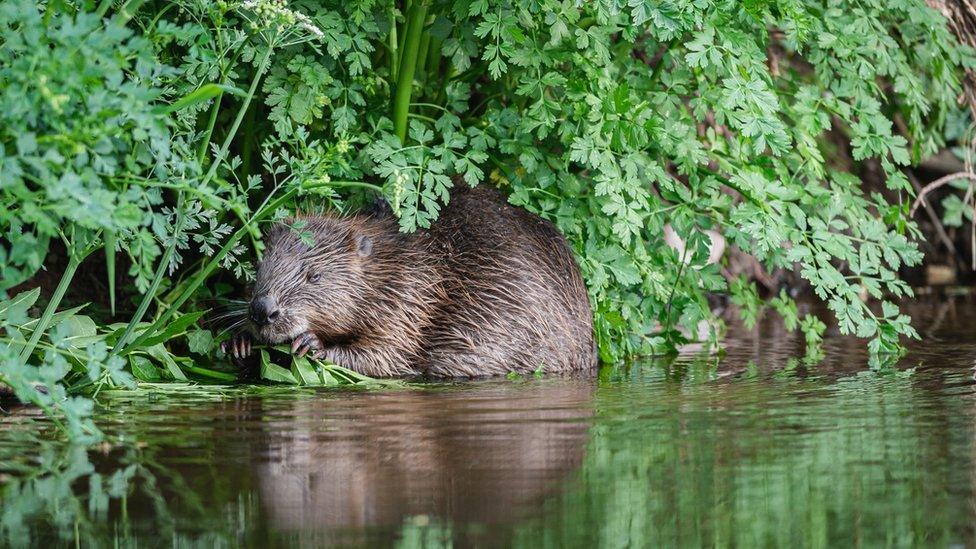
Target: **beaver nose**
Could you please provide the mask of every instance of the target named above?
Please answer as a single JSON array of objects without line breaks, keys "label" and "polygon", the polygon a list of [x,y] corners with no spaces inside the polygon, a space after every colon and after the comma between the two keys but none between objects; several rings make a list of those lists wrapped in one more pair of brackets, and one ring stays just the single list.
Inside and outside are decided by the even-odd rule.
[{"label": "beaver nose", "polygon": [[266,295],[253,299],[250,305],[250,318],[257,326],[264,326],[271,323],[281,315],[274,300]]}]

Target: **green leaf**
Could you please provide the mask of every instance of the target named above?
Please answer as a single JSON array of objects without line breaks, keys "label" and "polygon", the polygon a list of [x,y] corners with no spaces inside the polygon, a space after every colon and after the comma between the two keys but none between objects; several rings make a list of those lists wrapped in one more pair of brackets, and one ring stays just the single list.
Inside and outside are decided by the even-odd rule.
[{"label": "green leaf", "polygon": [[63,348],[76,349],[80,350],[97,341],[103,341],[104,337],[97,334],[97,326],[93,319],[84,315],[70,315],[65,318],[56,324],[52,330],[51,335],[51,341],[56,345]]},{"label": "green leaf", "polygon": [[295,385],[300,383],[290,371],[275,364],[271,361],[269,352],[265,349],[260,349],[260,374],[262,379],[276,383],[283,383]]},{"label": "green leaf", "polygon": [[320,385],[320,379],[313,369],[307,357],[300,357],[296,355],[292,357],[291,373],[298,382],[303,385]]},{"label": "green leaf", "polygon": [[214,338],[212,332],[208,330],[191,330],[186,333],[188,345],[190,352],[201,354],[208,354],[214,348]]},{"label": "green leaf", "polygon": [[157,367],[147,358],[139,354],[132,353],[128,356],[129,364],[132,374],[136,378],[141,381],[151,382],[160,381],[162,377],[161,373]]},{"label": "green leaf", "polygon": [[340,381],[333,376],[329,369],[320,367],[317,370],[320,377],[320,382],[322,386],[329,387],[334,387],[340,385]]},{"label": "green leaf", "polygon": [[148,354],[163,364],[167,372],[172,379],[179,381],[186,381],[187,377],[168,350],[160,342],[144,349]]},{"label": "green leaf", "polygon": [[143,347],[150,347],[160,343],[166,342],[175,337],[182,334],[187,328],[193,324],[207,312],[205,311],[196,311],[198,312],[187,313],[181,316],[172,322],[157,335],[147,338],[142,344]]},{"label": "green leaf", "polygon": [[38,287],[31,290],[20,293],[10,300],[5,302],[0,302],[0,319],[4,319],[4,323],[12,325],[23,325],[28,319],[27,311],[32,307],[37,300],[40,294],[40,288]]}]

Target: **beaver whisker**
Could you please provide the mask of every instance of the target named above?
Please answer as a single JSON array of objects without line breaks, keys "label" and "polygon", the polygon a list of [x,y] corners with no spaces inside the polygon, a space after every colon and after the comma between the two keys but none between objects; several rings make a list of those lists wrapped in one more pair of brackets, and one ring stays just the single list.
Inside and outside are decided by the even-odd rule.
[{"label": "beaver whisker", "polygon": [[248,322],[248,318],[242,318],[226,326],[223,330],[227,331],[231,331],[236,329],[244,325]]},{"label": "beaver whisker", "polygon": [[215,332],[224,333],[232,332],[238,330],[242,327],[247,325],[249,319],[246,317],[242,317],[232,321],[224,321],[220,323],[214,323],[212,322],[208,323],[208,327]]},{"label": "beaver whisker", "polygon": [[249,319],[243,318],[223,326],[215,326],[216,329],[219,330],[217,333],[231,332],[248,324]]},{"label": "beaver whisker", "polygon": [[231,301],[221,301],[216,303],[215,309],[219,309],[223,310],[235,308],[246,308],[249,304],[249,300],[235,300]]},{"label": "beaver whisker", "polygon": [[243,310],[238,312],[228,313],[213,317],[207,319],[207,324],[215,326],[219,326],[225,323],[225,322],[238,320],[243,321],[247,320],[247,310]]},{"label": "beaver whisker", "polygon": [[238,316],[245,316],[247,313],[247,307],[243,308],[239,308],[221,313],[221,314],[210,317],[210,320],[213,320]]}]

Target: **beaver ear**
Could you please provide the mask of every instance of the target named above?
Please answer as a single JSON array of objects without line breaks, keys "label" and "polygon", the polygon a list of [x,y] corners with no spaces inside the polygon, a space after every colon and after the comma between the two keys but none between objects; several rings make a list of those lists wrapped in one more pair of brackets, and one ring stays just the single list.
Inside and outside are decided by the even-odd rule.
[{"label": "beaver ear", "polygon": [[373,246],[373,242],[371,238],[365,235],[358,235],[355,239],[356,250],[361,257],[366,257],[370,255],[372,251]]}]

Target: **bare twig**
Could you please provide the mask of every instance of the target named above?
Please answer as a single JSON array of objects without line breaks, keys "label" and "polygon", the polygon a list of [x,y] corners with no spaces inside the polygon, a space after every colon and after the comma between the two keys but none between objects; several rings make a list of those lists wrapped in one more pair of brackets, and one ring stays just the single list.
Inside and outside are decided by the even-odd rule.
[{"label": "bare twig", "polygon": [[[930,220],[933,224],[940,240],[954,258],[958,258],[959,254],[952,241],[946,232],[937,214],[927,201],[923,200],[924,194],[937,187],[935,184],[945,179],[952,180],[955,174],[941,178],[922,188],[918,180],[910,170],[905,170],[906,175],[918,194],[916,201],[911,210],[911,215],[913,218],[919,204],[922,204]],[[940,186],[946,182],[942,182],[937,186]]]},{"label": "bare twig", "polygon": [[910,216],[914,216],[919,206],[924,204],[928,210],[929,206],[925,200],[925,196],[930,192],[951,182],[958,179],[967,179],[976,183],[976,173],[968,172],[958,172],[941,177],[928,184],[923,188],[917,189],[918,195],[910,211]]}]

